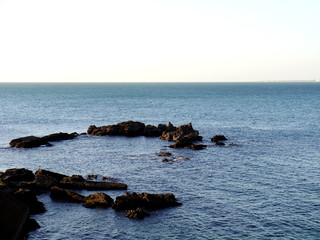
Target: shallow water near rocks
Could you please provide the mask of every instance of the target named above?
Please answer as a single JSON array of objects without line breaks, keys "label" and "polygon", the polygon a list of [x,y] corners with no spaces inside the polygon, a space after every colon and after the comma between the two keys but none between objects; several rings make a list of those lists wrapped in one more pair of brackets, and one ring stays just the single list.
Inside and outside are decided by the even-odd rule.
[{"label": "shallow water near rocks", "polygon": [[[29,239],[317,239],[320,235],[320,109],[320,83],[254,83],[220,84],[0,84],[1,127],[0,132],[0,170],[23,167],[35,171],[40,168],[67,174],[95,174],[113,178],[128,185],[128,192],[173,193],[184,205],[150,212],[151,216],[139,221],[126,218],[124,212],[117,212],[112,209],[87,209],[78,204],[52,201],[47,193],[37,197],[46,205],[47,213],[33,216],[42,227],[31,233]],[[113,124],[129,120],[139,121],[154,125],[171,122],[176,126],[191,122],[204,138],[205,150],[172,149],[167,147],[170,143],[156,138],[136,137],[94,136],[82,135],[72,140],[54,142],[54,146],[31,149],[11,149],[8,144],[11,139],[30,135],[41,136],[57,132],[85,132],[92,123],[97,126]],[[228,137],[227,146],[214,146],[209,139],[215,134],[222,134]],[[166,163],[157,154],[161,151],[168,151],[179,160]],[[126,191],[104,191],[112,197],[123,195]],[[92,191],[77,191],[88,196]]]}]

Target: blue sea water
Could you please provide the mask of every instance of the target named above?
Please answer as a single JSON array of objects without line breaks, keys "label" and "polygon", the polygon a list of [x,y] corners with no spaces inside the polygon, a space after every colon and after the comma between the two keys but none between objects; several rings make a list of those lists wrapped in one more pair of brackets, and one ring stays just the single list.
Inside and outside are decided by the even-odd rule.
[{"label": "blue sea water", "polygon": [[[320,83],[179,83],[99,84],[3,84],[0,88],[0,170],[23,167],[35,171],[42,168],[66,174],[97,174],[114,178],[128,184],[128,191],[158,193],[173,192],[183,206],[149,212],[151,216],[140,221],[125,218],[125,212],[117,212],[112,209],[87,209],[78,204],[55,202],[46,193],[37,197],[46,205],[47,213],[33,216],[42,227],[31,233],[29,239],[320,239]],[[54,143],[54,147],[42,147],[35,149],[10,149],[8,143],[15,138],[30,135],[41,136],[57,132],[85,132],[92,123],[97,126],[113,124],[129,120],[133,120],[155,125],[171,121],[175,126],[191,122],[194,128],[199,131],[208,147],[200,151],[167,148],[170,143],[156,138],[135,137],[135,138],[108,136],[103,137],[83,135],[73,140]],[[229,138],[225,147],[215,146],[209,141],[214,134],[223,134]],[[178,160],[166,164],[156,154],[160,151],[170,151]],[[106,191],[114,198],[125,191]],[[90,191],[78,191],[87,196]]]}]

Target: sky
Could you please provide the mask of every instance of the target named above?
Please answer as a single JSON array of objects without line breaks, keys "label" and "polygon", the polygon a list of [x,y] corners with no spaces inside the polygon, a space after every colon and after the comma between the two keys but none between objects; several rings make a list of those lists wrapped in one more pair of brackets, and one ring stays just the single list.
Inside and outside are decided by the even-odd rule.
[{"label": "sky", "polygon": [[101,0],[0,0],[0,82],[236,82],[298,80],[314,80],[320,78],[320,0],[314,0]]}]

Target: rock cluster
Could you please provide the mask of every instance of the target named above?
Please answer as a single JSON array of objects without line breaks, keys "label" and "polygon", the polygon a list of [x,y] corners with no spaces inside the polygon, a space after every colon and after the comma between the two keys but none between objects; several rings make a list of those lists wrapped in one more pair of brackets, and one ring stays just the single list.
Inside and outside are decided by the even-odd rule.
[{"label": "rock cluster", "polygon": [[216,144],[214,145],[221,146],[225,146],[225,145],[224,141],[229,140],[223,135],[214,135],[212,139],[211,137],[211,141],[214,143]]},{"label": "rock cluster", "polygon": [[161,139],[169,141],[173,141],[177,142],[173,144],[169,147],[176,148],[186,148],[196,150],[204,149],[205,145],[197,145],[193,143],[196,141],[202,141],[202,137],[200,136],[198,131],[193,129],[192,124],[190,123],[176,127],[169,122],[168,125],[163,124],[159,124],[158,127],[151,125],[145,125],[144,123],[132,121],[128,121],[126,122],[122,122],[114,125],[110,125],[98,127],[92,125],[88,128],[87,133],[93,135],[103,136],[108,135],[133,136],[139,136],[158,137]]},{"label": "rock cluster", "polygon": [[59,132],[61,133],[56,133],[48,135],[42,137],[28,136],[15,139],[14,139],[9,143],[10,147],[23,148],[32,148],[39,147],[44,145],[49,146],[53,146],[50,142],[66,140],[72,139],[79,135],[76,133],[67,134],[69,133],[63,133]]}]

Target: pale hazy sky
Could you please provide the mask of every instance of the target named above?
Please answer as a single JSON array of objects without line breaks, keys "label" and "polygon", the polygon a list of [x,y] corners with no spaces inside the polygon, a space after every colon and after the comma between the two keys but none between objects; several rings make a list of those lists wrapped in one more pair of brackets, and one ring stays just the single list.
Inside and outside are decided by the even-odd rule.
[{"label": "pale hazy sky", "polygon": [[310,80],[320,78],[320,0],[88,0],[0,0],[0,82],[59,81],[85,81],[89,82],[110,81],[190,81],[194,82],[213,81],[254,81],[277,80]]}]

